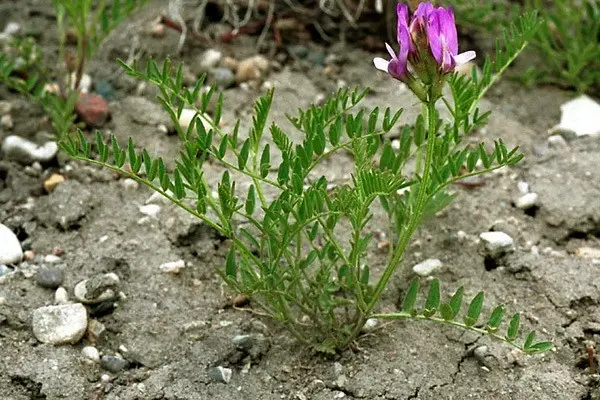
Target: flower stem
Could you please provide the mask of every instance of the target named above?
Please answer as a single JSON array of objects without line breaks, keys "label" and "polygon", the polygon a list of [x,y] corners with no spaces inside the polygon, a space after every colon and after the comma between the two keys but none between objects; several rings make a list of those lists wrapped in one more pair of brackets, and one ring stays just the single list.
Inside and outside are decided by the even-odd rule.
[{"label": "flower stem", "polygon": [[427,191],[430,179],[430,171],[433,160],[433,155],[435,147],[436,119],[436,110],[435,105],[437,98],[433,94],[433,90],[429,89],[429,99],[426,104],[427,108],[428,127],[427,144],[423,174],[418,187],[417,203],[411,214],[411,218],[407,228],[399,239],[392,258],[378,282],[376,286],[371,300],[363,311],[361,316],[358,320],[353,332],[347,339],[344,345],[348,345],[360,332],[366,320],[377,303],[390,278],[399,264],[410,240],[412,236],[419,224],[422,212],[427,199]]}]

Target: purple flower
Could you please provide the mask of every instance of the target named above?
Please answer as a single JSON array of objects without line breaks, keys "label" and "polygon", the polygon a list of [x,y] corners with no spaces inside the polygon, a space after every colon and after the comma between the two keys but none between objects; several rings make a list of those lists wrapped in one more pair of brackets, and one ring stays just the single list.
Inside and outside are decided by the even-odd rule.
[{"label": "purple flower", "polygon": [[394,78],[408,83],[414,79],[408,69],[408,61],[424,82],[432,82],[439,81],[430,74],[438,75],[452,72],[456,66],[466,63],[476,57],[473,50],[458,55],[458,43],[457,34],[453,12],[451,8],[436,7],[430,2],[422,2],[418,7],[409,22],[409,13],[407,5],[399,3],[397,7],[398,23],[398,35],[399,52],[397,56],[390,45],[386,43],[386,47],[392,59],[388,61],[378,57],[373,60],[376,68],[386,71]]}]

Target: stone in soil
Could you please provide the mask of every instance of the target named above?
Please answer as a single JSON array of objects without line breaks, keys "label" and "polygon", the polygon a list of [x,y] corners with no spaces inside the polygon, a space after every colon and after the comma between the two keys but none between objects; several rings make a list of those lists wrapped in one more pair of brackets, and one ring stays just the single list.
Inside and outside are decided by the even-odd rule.
[{"label": "stone in soil", "polygon": [[56,142],[52,141],[48,141],[42,145],[38,145],[35,143],[15,135],[11,135],[6,137],[2,143],[2,151],[7,159],[18,162],[25,165],[29,165],[37,161],[43,163],[51,161],[56,157],[58,150],[58,146]]},{"label": "stone in soil", "polygon": [[88,323],[87,331],[89,339],[92,342],[96,342],[101,339],[105,332],[106,332],[106,328],[104,324],[95,319],[90,319]]},{"label": "stone in soil", "polygon": [[99,127],[103,125],[108,118],[109,112],[109,105],[103,97],[92,93],[81,93],[75,105],[75,111],[82,121],[88,125],[94,127]]},{"label": "stone in soil", "polygon": [[503,232],[494,231],[490,232],[484,232],[479,235],[481,239],[487,256],[494,258],[513,250],[514,241],[510,236]]},{"label": "stone in soil", "polygon": [[20,243],[17,237],[6,225],[0,224],[0,264],[17,264],[21,262],[23,257],[23,251]]},{"label": "stone in soil", "polygon": [[596,135],[600,134],[600,104],[584,94],[561,105],[561,119],[559,124],[552,129],[552,132],[572,132],[577,136]]},{"label": "stone in soil", "polygon": [[123,370],[129,366],[129,362],[126,360],[120,357],[106,355],[101,358],[100,364],[102,368],[108,371],[113,373],[117,373]]},{"label": "stone in soil", "polygon": [[443,264],[439,259],[428,259],[413,266],[413,272],[420,276],[426,277],[430,275],[441,268]]},{"label": "stone in soil", "polygon": [[175,261],[164,263],[159,266],[159,269],[164,272],[171,273],[175,274],[180,272],[181,269],[185,268],[185,261],[183,260],[178,260],[176,261]]},{"label": "stone in soil", "polygon": [[234,86],[236,82],[236,76],[232,70],[228,68],[222,67],[218,67],[220,68],[215,68],[210,70],[209,77],[210,81],[218,87],[225,89]]},{"label": "stone in soil", "polygon": [[218,65],[222,58],[222,54],[220,51],[213,49],[207,49],[197,58],[195,64],[194,62],[192,66],[193,72],[197,75],[208,72],[214,68]]},{"label": "stone in soil", "polygon": [[66,181],[64,176],[60,174],[54,173],[43,182],[43,186],[45,190],[47,193],[51,193],[58,185]]},{"label": "stone in soil", "polygon": [[211,368],[209,369],[208,374],[208,375],[213,381],[228,384],[231,379],[232,375],[232,371],[230,368],[226,368],[221,366],[216,366],[218,367]]},{"label": "stone in soil", "polygon": [[99,352],[97,348],[93,346],[84,346],[82,350],[82,355],[85,359],[98,363],[100,362],[100,356]]},{"label": "stone in soil", "polygon": [[[192,121],[192,120],[196,114],[195,110],[189,109],[183,109],[181,114],[179,118],[179,123],[181,127],[184,131],[188,128]],[[208,115],[198,114],[196,118],[196,124],[201,123],[204,127],[206,131],[211,130],[212,121]]]},{"label": "stone in soil", "polygon": [[42,307],[34,310],[32,321],[33,334],[40,342],[52,344],[56,345],[69,343],[73,344],[78,342],[82,338],[86,331],[88,321],[87,312],[84,306],[78,302],[74,304],[57,305]]},{"label": "stone in soil", "polygon": [[64,279],[64,272],[62,269],[55,267],[42,267],[36,272],[35,279],[37,284],[42,287],[53,289],[60,287]]},{"label": "stone in soil", "polygon": [[69,298],[67,290],[63,287],[58,287],[55,292],[54,299],[55,304],[66,304],[69,302]]},{"label": "stone in soil", "polygon": [[233,344],[237,346],[239,348],[244,350],[248,350],[252,348],[254,344],[254,340],[252,336],[253,335],[236,335],[232,340]]},{"label": "stone in soil", "polygon": [[74,296],[81,302],[85,304],[96,304],[116,298],[116,289],[119,283],[119,277],[113,273],[97,275],[89,279],[86,279],[77,283],[74,289]]},{"label": "stone in soil", "polygon": [[531,192],[523,195],[518,198],[515,202],[515,206],[520,209],[527,210],[537,206],[538,196],[536,193]]},{"label": "stone in soil", "polygon": [[236,75],[236,80],[238,84],[244,82],[261,80],[264,76],[268,70],[269,66],[268,60],[264,57],[260,55],[258,55],[242,60],[238,65]]}]

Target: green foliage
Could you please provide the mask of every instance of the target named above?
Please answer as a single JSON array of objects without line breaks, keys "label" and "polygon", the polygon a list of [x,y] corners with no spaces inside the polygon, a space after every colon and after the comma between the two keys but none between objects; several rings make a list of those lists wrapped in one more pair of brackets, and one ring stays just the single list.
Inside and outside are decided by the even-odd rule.
[{"label": "green foliage", "polygon": [[[510,320],[506,329],[506,335],[499,334],[499,328],[504,322],[504,306],[498,306],[493,309],[485,326],[480,327],[476,325],[482,313],[484,304],[484,292],[479,292],[469,303],[466,314],[461,322],[456,319],[462,308],[463,288],[459,288],[453,295],[448,303],[440,303],[440,288],[438,279],[431,280],[428,294],[423,309],[419,312],[415,306],[418,296],[420,283],[417,277],[412,282],[405,295],[402,311],[398,313],[382,314],[373,314],[372,318],[391,319],[420,319],[449,324],[509,343],[528,354],[534,354],[547,351],[554,347],[552,343],[547,341],[535,342],[535,331],[531,331],[520,345],[516,341],[519,334],[519,314],[514,314]],[[435,316],[439,310],[440,316]]]},{"label": "green foliage", "polygon": [[541,61],[527,70],[523,79],[529,82],[551,83],[562,87],[573,88],[580,92],[600,89],[600,3],[595,0],[556,0],[547,5],[540,0],[527,0],[527,8],[539,10],[544,23],[532,41],[534,47],[538,52]]}]

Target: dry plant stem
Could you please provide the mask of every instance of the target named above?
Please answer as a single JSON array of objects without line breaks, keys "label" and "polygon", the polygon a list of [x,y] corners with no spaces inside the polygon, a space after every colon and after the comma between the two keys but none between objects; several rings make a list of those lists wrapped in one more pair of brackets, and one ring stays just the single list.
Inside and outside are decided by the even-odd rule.
[{"label": "dry plant stem", "polygon": [[352,334],[346,340],[343,347],[346,347],[359,333],[377,302],[390,279],[400,262],[408,244],[419,223],[421,216],[427,197],[427,190],[429,183],[431,165],[433,160],[433,156],[435,144],[436,118],[436,113],[435,104],[437,99],[433,98],[431,88],[427,105],[428,130],[427,143],[423,175],[419,187],[416,207],[412,212],[411,218],[407,228],[402,236],[400,237],[391,261],[387,266],[376,286],[373,294],[372,299],[362,311],[357,323]]}]

